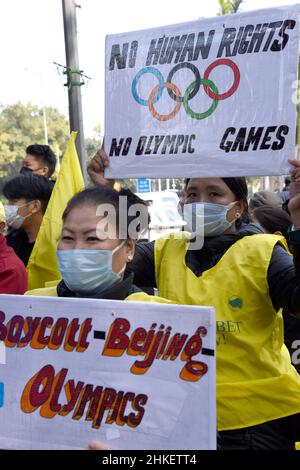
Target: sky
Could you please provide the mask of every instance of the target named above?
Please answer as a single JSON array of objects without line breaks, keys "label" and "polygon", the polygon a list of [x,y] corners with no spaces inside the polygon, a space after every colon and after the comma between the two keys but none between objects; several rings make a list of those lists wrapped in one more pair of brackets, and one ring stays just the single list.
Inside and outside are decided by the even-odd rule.
[{"label": "sky", "polygon": [[[68,117],[68,98],[67,89],[64,85],[66,79],[52,62],[66,65],[61,0],[0,0],[1,13],[0,19],[1,68],[0,89],[0,104],[5,105],[20,101],[25,104],[30,103],[55,107]],[[104,79],[105,35],[132,31],[195,20],[199,18],[216,16],[219,10],[218,0],[189,0],[185,2],[177,0],[108,0],[76,0],[78,40],[79,59],[80,67],[91,79],[81,88],[85,137],[93,137],[95,126],[100,125],[104,133]],[[241,11],[245,11],[297,3],[290,0],[244,0]]]}]

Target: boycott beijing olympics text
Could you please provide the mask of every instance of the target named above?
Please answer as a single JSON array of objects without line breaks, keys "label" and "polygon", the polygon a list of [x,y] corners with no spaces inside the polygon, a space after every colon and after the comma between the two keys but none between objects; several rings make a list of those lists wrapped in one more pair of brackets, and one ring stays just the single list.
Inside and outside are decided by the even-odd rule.
[{"label": "boycott beijing olympics text", "polygon": [[[93,428],[99,428],[103,419],[104,412],[110,410],[106,420],[107,424],[127,425],[131,427],[137,427],[141,422],[145,412],[144,407],[148,400],[148,396],[143,394],[136,394],[130,391],[118,391],[111,388],[104,388],[98,385],[88,384],[70,379],[65,383],[68,372],[68,368],[63,368],[57,374],[52,364],[46,364],[27,383],[21,396],[21,407],[24,413],[31,413],[40,407],[40,416],[47,418],[52,418],[57,414],[65,416],[74,410],[72,419],[77,420],[84,415],[86,404],[91,402],[86,415],[86,419],[92,421]],[[141,375],[147,372],[155,360],[174,361],[179,357],[185,364],[179,375],[180,379],[191,382],[196,382],[208,372],[208,366],[201,361],[191,359],[202,350],[202,339],[207,333],[205,326],[200,326],[193,335],[177,333],[171,335],[172,327],[153,323],[148,331],[144,328],[138,327],[130,333],[131,326],[129,320],[122,318],[116,318],[110,327],[101,355],[118,358],[126,352],[128,356],[144,356],[143,360],[135,360],[129,373]],[[0,338],[8,348],[22,348],[28,346],[34,349],[41,349],[48,348],[55,351],[61,348],[68,353],[72,352],[83,353],[89,346],[89,336],[93,328],[92,319],[88,317],[82,321],[78,318],[69,319],[63,318],[54,319],[50,316],[44,317],[24,317],[20,315],[15,315],[5,324],[6,317],[4,312],[0,312]],[[57,401],[64,386],[67,403],[63,405]],[[126,407],[129,401],[135,413],[125,414]]]}]

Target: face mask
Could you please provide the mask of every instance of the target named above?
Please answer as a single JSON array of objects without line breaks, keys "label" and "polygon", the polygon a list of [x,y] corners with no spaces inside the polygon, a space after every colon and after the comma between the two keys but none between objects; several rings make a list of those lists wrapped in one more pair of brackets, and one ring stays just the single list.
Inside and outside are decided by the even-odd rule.
[{"label": "face mask", "polygon": [[25,175],[33,173],[33,170],[27,167],[22,167],[20,171],[20,175],[21,174]]},{"label": "face mask", "polygon": [[180,204],[180,208],[181,214],[186,223],[185,230],[199,236],[210,237],[219,235],[223,233],[232,225],[234,221],[228,222],[226,218],[228,210],[229,210],[237,203],[235,202],[225,205],[208,203],[203,203]]},{"label": "face mask", "polygon": [[112,258],[114,253],[123,247],[126,242],[125,240],[113,250],[57,250],[56,254],[61,275],[67,287],[73,292],[80,294],[99,294],[112,286],[121,280],[121,275],[125,270],[126,266],[118,273],[112,272]]},{"label": "face mask", "polygon": [[22,207],[24,207],[31,203],[27,203],[20,206],[15,205],[11,204],[4,205],[4,209],[6,217],[6,222],[8,226],[17,229],[21,228],[26,218],[27,218],[32,214],[30,214],[26,216],[22,216],[18,214],[18,209]]},{"label": "face mask", "polygon": [[[22,167],[20,171],[20,174],[26,175],[31,174],[39,174],[40,176],[40,173],[37,173],[37,171],[43,169],[43,167],[41,167],[34,169],[34,170],[27,167]],[[44,174],[43,175],[44,177]]]}]

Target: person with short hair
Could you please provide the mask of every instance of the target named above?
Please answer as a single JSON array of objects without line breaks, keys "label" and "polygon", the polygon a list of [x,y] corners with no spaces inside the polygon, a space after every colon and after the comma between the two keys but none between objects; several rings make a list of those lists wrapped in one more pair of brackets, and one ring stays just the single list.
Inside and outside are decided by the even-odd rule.
[{"label": "person with short hair", "polygon": [[27,275],[25,267],[12,248],[8,246],[4,234],[6,223],[6,218],[3,205],[0,201],[0,294],[8,294],[23,295],[27,289]]},{"label": "person with short hair", "polygon": [[280,208],[273,206],[262,205],[262,206],[255,208],[252,213],[252,219],[262,230],[265,233],[281,235],[285,237],[288,242],[288,231],[292,224],[292,220],[288,213],[284,210]]},{"label": "person with short hair", "polygon": [[282,202],[278,195],[275,193],[271,191],[267,191],[263,190],[264,191],[260,191],[253,194],[249,201],[249,213],[251,218],[252,216],[253,210],[259,207],[264,206],[270,206],[280,208],[282,207]]},{"label": "person with short hair", "polygon": [[36,239],[53,189],[54,183],[49,180],[45,177],[31,173],[25,175],[21,174],[14,177],[5,183],[3,190],[3,194],[9,202],[4,206],[9,230],[6,237],[8,245],[12,247],[16,253],[26,266],[28,262]]},{"label": "person with short hair", "polygon": [[25,174],[29,172],[43,176],[50,179],[52,176],[55,170],[57,160],[56,156],[49,146],[47,145],[34,144],[27,147],[26,150],[26,155],[23,161],[23,165],[20,171],[21,174]]}]

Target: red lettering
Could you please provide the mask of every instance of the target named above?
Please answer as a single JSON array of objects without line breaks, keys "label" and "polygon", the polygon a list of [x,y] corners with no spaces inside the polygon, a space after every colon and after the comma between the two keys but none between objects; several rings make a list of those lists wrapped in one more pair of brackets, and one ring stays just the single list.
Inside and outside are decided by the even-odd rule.
[{"label": "red lettering", "polygon": [[136,396],[133,402],[132,406],[134,410],[138,412],[138,414],[130,413],[128,416],[127,422],[128,426],[135,428],[136,427],[140,424],[144,415],[145,411],[145,409],[140,405],[146,405],[149,396],[142,394]]},{"label": "red lettering", "polygon": [[89,318],[84,321],[84,322],[81,327],[79,335],[78,346],[76,347],[76,351],[79,352],[83,352],[88,348],[89,344],[89,342],[87,342],[87,339],[88,335],[92,329],[92,320],[93,319]]},{"label": "red lettering", "polygon": [[117,392],[114,389],[110,388],[106,388],[103,393],[101,401],[94,420],[93,419],[93,423],[92,427],[95,428],[99,428],[101,424],[103,417],[104,413],[106,410],[111,408],[115,401],[117,396]]},{"label": "red lettering", "polygon": [[76,346],[77,346],[78,342],[76,341],[75,340],[75,336],[79,329],[79,320],[80,319],[76,318],[71,321],[67,331],[64,345],[64,349],[67,351],[73,351]]},{"label": "red lettering", "polygon": [[132,333],[132,338],[130,342],[128,350],[128,354],[136,356],[136,355],[145,354],[144,350],[143,352],[144,343],[147,337],[147,331],[143,328],[138,328]]},{"label": "red lettering", "polygon": [[40,345],[44,345],[44,346],[48,345],[48,344],[50,340],[50,335],[46,336],[45,335],[46,329],[51,327],[53,325],[54,319],[51,317],[44,317],[41,323],[37,339],[37,341]]},{"label": "red lettering", "polygon": [[176,333],[172,339],[171,339],[166,352],[164,354],[162,358],[162,360],[166,360],[170,358],[173,361],[177,358],[179,354],[182,349],[185,342],[188,337],[189,336],[185,334],[183,335],[178,334],[180,333]]},{"label": "red lettering", "polygon": [[68,402],[67,404],[63,406],[61,410],[60,409],[59,414],[63,416],[66,415],[72,411],[76,403],[80,393],[84,385],[84,383],[80,381],[77,384],[75,388],[75,385],[74,380],[69,380],[65,386],[65,392]]},{"label": "red lettering", "polygon": [[182,380],[194,382],[197,381],[206,374],[208,370],[208,366],[204,363],[199,361],[189,360],[183,368],[180,374],[180,377]]},{"label": "red lettering", "polygon": [[[35,377],[30,389],[29,396],[29,400],[32,407],[36,408],[44,404],[49,398],[51,392],[52,384],[54,379],[55,373],[53,366],[49,365],[45,365]],[[42,385],[42,391],[40,389]]]},{"label": "red lettering", "polygon": [[130,328],[130,324],[128,320],[121,318],[117,318],[113,323],[110,328],[110,330],[104,347],[102,353],[102,355],[118,357],[124,353],[127,348],[129,343],[129,339],[126,334]]},{"label": "red lettering", "polygon": [[26,317],[24,325],[24,332],[27,331],[27,333],[20,340],[18,347],[23,347],[27,345],[32,339],[35,332],[39,325],[41,318],[42,317],[37,317],[33,319],[31,318],[33,317]]},{"label": "red lettering", "polygon": [[116,424],[120,426],[122,426],[127,423],[127,416],[124,415],[127,405],[129,401],[133,401],[135,397],[134,393],[130,392],[128,392],[124,395],[123,400],[116,420]]},{"label": "red lettering", "polygon": [[1,341],[5,340],[7,334],[7,330],[5,326],[3,324],[5,320],[5,313],[2,311],[0,311],[0,339]]},{"label": "red lettering", "polygon": [[20,340],[21,335],[22,335],[24,323],[24,318],[21,316],[15,316],[9,321],[8,326],[8,332],[7,337],[5,341],[5,345],[9,347],[14,347]]},{"label": "red lettering", "polygon": [[67,368],[63,368],[58,375],[58,379],[55,385],[49,405],[51,411],[55,413],[58,413],[61,409],[62,405],[58,404],[58,399],[62,390],[66,376],[67,376],[68,370]]},{"label": "red lettering", "polygon": [[[144,361],[135,361],[135,362],[131,368],[131,372],[134,374],[144,374],[151,366],[154,360],[162,339],[164,335],[164,331],[159,331],[154,337],[148,353]],[[163,324],[162,327],[164,328]]]},{"label": "red lettering", "polygon": [[103,387],[97,386],[94,391],[93,385],[87,384],[83,389],[76,408],[72,417],[72,419],[79,420],[84,413],[87,402],[89,401],[90,403],[89,409],[87,415],[87,420],[93,419],[96,413],[101,396]]},{"label": "red lettering", "polygon": [[59,318],[56,323],[52,331],[49,343],[48,345],[49,349],[53,349],[55,350],[59,348],[62,344],[67,327],[68,323],[68,319],[66,318]]},{"label": "red lettering", "polygon": [[107,424],[111,424],[115,422],[117,418],[119,411],[119,409],[123,399],[124,393],[123,391],[119,391],[117,396],[115,400],[114,404],[110,412],[108,413],[106,421]]},{"label": "red lettering", "polygon": [[196,355],[201,351],[202,345],[202,341],[198,334],[194,334],[188,341],[181,355],[181,360],[185,361],[186,359]]}]

